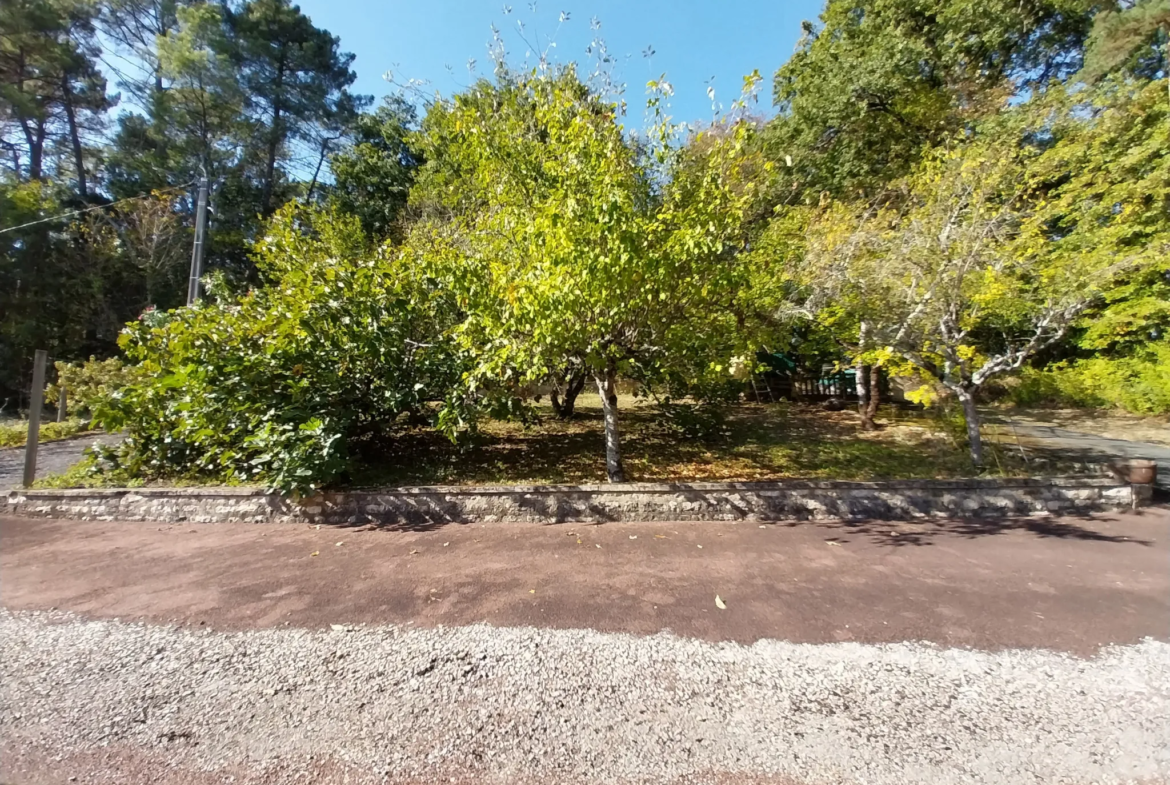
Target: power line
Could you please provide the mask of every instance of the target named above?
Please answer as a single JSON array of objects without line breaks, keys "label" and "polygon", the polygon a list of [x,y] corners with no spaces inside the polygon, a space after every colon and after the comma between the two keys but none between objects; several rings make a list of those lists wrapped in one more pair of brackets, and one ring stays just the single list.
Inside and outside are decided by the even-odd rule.
[{"label": "power line", "polygon": [[[156,192],[152,192],[118,200],[105,204],[63,213],[12,227],[0,229],[0,234],[6,233],[32,226],[94,211],[108,208],[122,203],[151,197]],[[157,190],[159,194],[183,189],[194,185],[196,181],[184,184]]]}]

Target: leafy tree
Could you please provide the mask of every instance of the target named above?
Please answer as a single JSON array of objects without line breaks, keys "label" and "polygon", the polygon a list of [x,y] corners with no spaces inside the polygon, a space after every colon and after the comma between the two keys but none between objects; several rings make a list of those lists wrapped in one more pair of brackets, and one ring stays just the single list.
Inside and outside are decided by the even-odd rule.
[{"label": "leafy tree", "polygon": [[137,78],[132,74],[122,74],[121,83],[142,105],[149,106],[165,92],[166,82],[158,47],[158,39],[168,35],[178,27],[178,8],[186,3],[182,0],[106,0],[102,5],[99,24],[104,35],[130,59],[140,64],[145,74]]},{"label": "leafy tree", "polygon": [[0,400],[23,400],[27,394],[34,349],[47,349],[54,360],[70,360],[92,354],[106,356],[115,349],[120,325],[137,315],[144,304],[140,274],[121,253],[94,238],[86,221],[53,221],[20,228],[15,226],[52,217],[68,209],[69,190],[38,180],[25,184],[0,184],[0,215],[14,227],[0,234]]},{"label": "leafy tree", "polygon": [[777,160],[788,160],[786,190],[777,198],[786,199],[827,191],[839,196],[855,196],[859,190],[873,195],[885,184],[911,171],[924,149],[939,143],[977,119],[999,110],[1008,95],[1069,75],[1080,66],[1081,44],[1090,27],[1093,3],[1084,0],[828,0],[819,26],[805,22],[805,33],[794,55],[774,76],[774,100],[781,113],[769,127],[768,144]]},{"label": "leafy tree", "polygon": [[[620,373],[651,381],[675,373],[691,379],[723,373],[739,340],[733,306],[743,271],[735,256],[743,242],[741,216],[758,189],[743,176],[751,123],[736,120],[698,156],[671,146],[668,126],[658,123],[654,160],[643,157],[616,123],[616,107],[588,89],[570,66],[531,74],[500,73],[495,84],[482,81],[465,93],[430,107],[417,143],[426,158],[412,202],[427,217],[409,236],[404,253],[420,258],[468,314],[452,336],[477,361],[466,382],[468,395],[501,386],[506,390],[578,367],[592,375],[602,401],[605,419],[607,477],[623,481],[615,386]],[[438,423],[450,432],[468,425],[462,408],[448,405]],[[652,98],[652,108],[660,109],[661,91]]]},{"label": "leafy tree", "polygon": [[1162,270],[1170,236],[1164,208],[1170,195],[1164,158],[1164,130],[1149,136],[1156,123],[1146,129],[1147,152],[1134,156],[1132,144],[1142,140],[1125,103],[1120,116],[1106,111],[1093,115],[1091,100],[1055,98],[1024,106],[986,129],[976,141],[935,154],[895,191],[867,204],[833,204],[814,222],[805,258],[805,277],[816,298],[850,310],[869,324],[876,344],[935,378],[963,404],[973,463],[981,466],[982,454],[976,396],[992,376],[1021,369],[1039,353],[1063,340],[1084,314],[1118,284]]},{"label": "leafy tree", "polygon": [[1127,70],[1133,75],[1155,79],[1158,73],[1170,77],[1167,66],[1170,43],[1170,0],[1138,0],[1126,3],[1123,7],[1106,9],[1096,16],[1088,44],[1083,75],[1093,81],[1115,71]]},{"label": "leafy tree", "polygon": [[334,181],[330,194],[331,202],[341,211],[358,217],[368,235],[377,239],[388,238],[394,233],[406,204],[416,170],[420,164],[419,156],[410,146],[408,137],[417,122],[415,108],[401,98],[389,97],[373,112],[359,115],[350,134],[350,142],[329,159]]}]

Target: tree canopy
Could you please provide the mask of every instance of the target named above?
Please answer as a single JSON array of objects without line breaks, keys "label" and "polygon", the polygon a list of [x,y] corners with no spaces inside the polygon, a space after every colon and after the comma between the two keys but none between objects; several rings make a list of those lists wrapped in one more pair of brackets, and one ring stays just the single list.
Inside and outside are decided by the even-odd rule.
[{"label": "tree canopy", "polygon": [[[631,479],[622,461],[617,389],[622,380],[668,407],[684,397],[698,406],[747,394],[760,358],[784,350],[797,368],[854,368],[862,427],[873,427],[882,374],[915,376],[921,400],[954,400],[964,408],[973,472],[982,464],[978,403],[1000,378],[1016,376],[1018,394],[1149,412],[1169,410],[1170,306],[1170,84],[1166,1],[1014,0],[830,0],[771,82],[776,115],[762,119],[753,103],[760,77],[748,75],[743,98],[710,124],[681,126],[669,118],[670,84],[664,76],[646,84],[646,127],[630,125],[627,94],[602,43],[594,69],[541,54],[536,64],[512,65],[500,38],[493,46],[494,72],[449,96],[394,94],[377,105],[353,92],[353,55],[288,0],[14,0],[0,9],[0,393],[19,407],[34,348],[47,348],[58,362],[96,357],[88,379],[109,374],[102,358],[122,357],[117,388],[93,396],[97,419],[129,434],[115,461],[138,476],[207,478],[308,492],[351,476],[356,463],[423,421],[456,441],[472,438],[484,416],[531,419],[533,396],[550,393],[557,416],[572,418],[576,396],[594,386],[604,406],[608,479]],[[205,299],[181,308],[194,222],[193,183],[205,174],[213,184]],[[113,72],[105,48],[133,66]]]}]

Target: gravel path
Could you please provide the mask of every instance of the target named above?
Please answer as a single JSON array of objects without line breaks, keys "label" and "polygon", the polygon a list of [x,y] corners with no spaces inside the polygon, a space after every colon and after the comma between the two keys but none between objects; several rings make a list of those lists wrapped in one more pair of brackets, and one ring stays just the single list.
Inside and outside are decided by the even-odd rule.
[{"label": "gravel path", "polygon": [[[133,749],[159,764],[196,771],[232,771],[233,782],[291,781],[302,768],[317,783],[324,766],[347,774],[336,782],[734,782],[755,781],[902,783],[1054,783],[1157,782],[1170,776],[1170,644],[1155,642],[1108,648],[1091,661],[1034,649],[990,653],[913,644],[710,643],[664,635],[645,637],[587,631],[477,626],[424,630],[406,627],[348,628],[319,632],[290,629],[229,633],[82,619],[60,612],[0,612],[0,726],[7,745],[44,750],[65,758],[102,749]],[[131,782],[125,773],[87,781]]]},{"label": "gravel path", "polygon": [[[120,434],[93,433],[83,436],[40,444],[37,451],[37,478],[43,478],[50,474],[63,472],[83,457],[85,449],[99,443],[110,445],[117,444],[121,438]],[[0,449],[0,491],[6,491],[20,487],[22,483],[25,451],[23,447]]]}]

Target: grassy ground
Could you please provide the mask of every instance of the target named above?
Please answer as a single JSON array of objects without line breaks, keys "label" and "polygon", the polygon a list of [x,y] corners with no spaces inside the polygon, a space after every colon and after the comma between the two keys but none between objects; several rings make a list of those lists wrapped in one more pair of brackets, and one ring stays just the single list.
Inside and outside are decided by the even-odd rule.
[{"label": "grassy ground", "polygon": [[[61,423],[55,422],[42,422],[39,432],[39,442],[44,443],[69,438],[85,431],[89,422],[73,419]],[[0,423],[0,448],[23,447],[26,443],[29,424],[27,420],[11,420]]]},{"label": "grassy ground", "polygon": [[[828,412],[819,407],[790,404],[742,404],[728,408],[726,420],[708,436],[697,438],[684,435],[653,405],[623,397],[619,404],[623,457],[629,481],[759,480],[794,477],[848,479],[941,478],[976,475],[966,453],[945,423],[928,416],[891,410],[882,412],[883,429],[869,433],[860,431],[855,411]],[[527,427],[517,422],[489,422],[471,444],[459,448],[426,427],[408,431],[381,450],[367,450],[365,465],[348,483],[355,486],[450,484],[545,484],[605,482],[603,428],[599,398],[582,395],[575,420],[556,420],[545,406],[538,423]],[[991,446],[988,462],[993,473],[1026,474],[1025,467],[1009,449]]]}]

